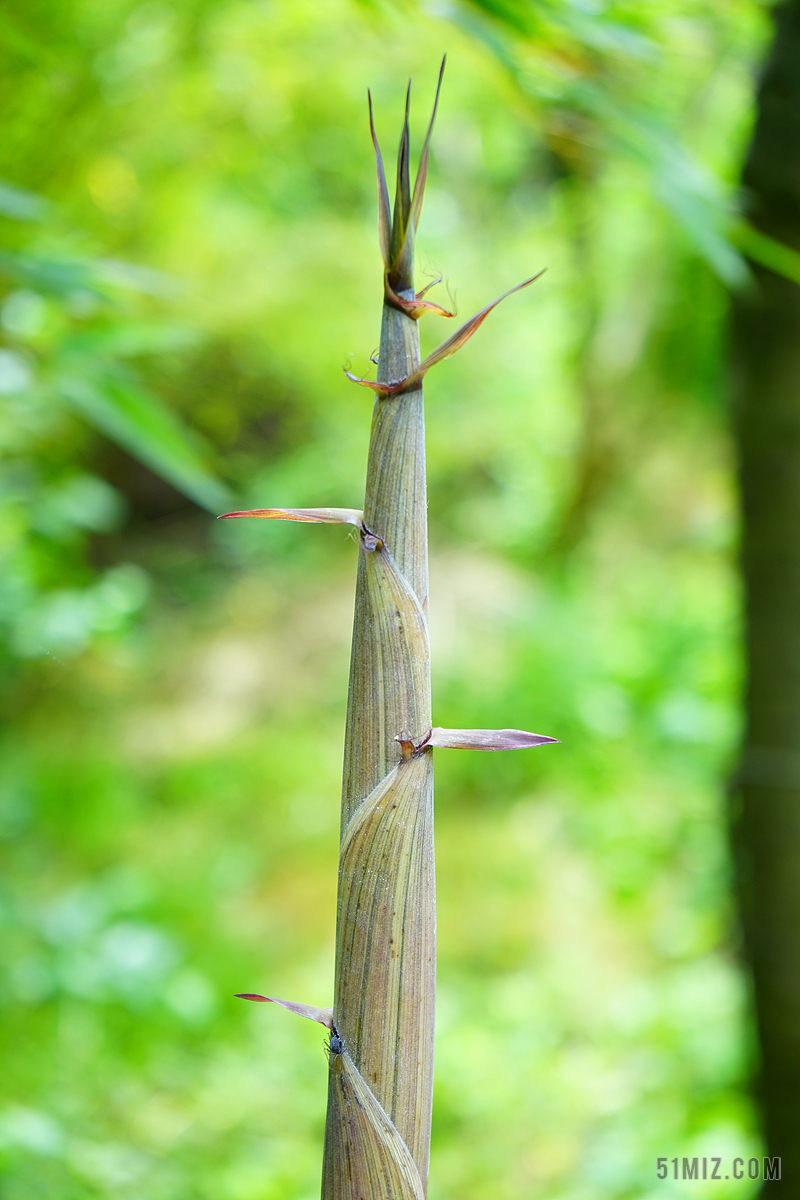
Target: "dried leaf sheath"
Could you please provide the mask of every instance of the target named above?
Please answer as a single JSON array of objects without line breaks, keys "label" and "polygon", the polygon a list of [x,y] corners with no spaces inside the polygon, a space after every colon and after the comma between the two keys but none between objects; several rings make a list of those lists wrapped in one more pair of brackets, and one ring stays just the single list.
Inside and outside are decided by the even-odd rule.
[{"label": "dried leaf sheath", "polygon": [[[358,571],[343,784],[343,840],[340,869],[334,1022],[355,1066],[409,1149],[424,1186],[427,1176],[430,1132],[435,984],[435,913],[431,751],[402,764],[399,735],[420,742],[431,728],[429,659],[427,629],[427,538],[423,407],[421,389],[391,401],[375,400],[363,524],[383,544],[371,552],[363,538]],[[403,378],[419,365],[417,324],[397,309],[385,305],[379,364],[380,378]],[[322,1200],[357,1200],[358,1190],[348,1191],[341,1174],[334,1185],[333,1162],[339,1116],[336,1072],[331,1073]],[[356,837],[352,831],[353,814],[371,801],[378,807]],[[387,775],[393,777],[402,799],[385,796]]]},{"label": "dried leaf sheath", "polygon": [[397,736],[407,737],[418,745],[431,729],[428,632],[427,621],[416,596],[385,546],[371,552],[362,548],[358,571],[354,639],[345,751],[344,802],[342,820],[345,825],[354,810],[395,765],[401,755]]},{"label": "dried leaf sheath", "polygon": [[348,1015],[348,1033],[338,1030],[380,1104],[393,1118],[416,1163],[427,1163],[429,1129],[424,1118],[431,1104],[428,1090],[434,1014],[426,996],[435,959],[435,935],[433,921],[424,919],[434,908],[433,854],[432,755],[427,753],[398,764],[356,811],[344,831],[340,863],[341,905],[336,951],[340,961],[361,964],[361,971],[342,974],[336,1002]]},{"label": "dried leaf sheath", "polygon": [[324,1179],[329,1181],[330,1195],[340,1197],[357,1197],[361,1200],[425,1200],[425,1190],[415,1163],[403,1139],[353,1063],[347,1051],[331,1053],[329,1131],[325,1149]]}]

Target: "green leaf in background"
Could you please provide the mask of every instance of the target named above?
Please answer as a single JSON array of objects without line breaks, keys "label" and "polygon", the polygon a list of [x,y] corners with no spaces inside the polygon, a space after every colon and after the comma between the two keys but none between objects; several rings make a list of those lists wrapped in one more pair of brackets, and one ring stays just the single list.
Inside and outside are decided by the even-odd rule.
[{"label": "green leaf in background", "polygon": [[688,152],[676,135],[656,113],[627,108],[596,86],[583,84],[572,92],[574,103],[595,118],[614,143],[618,153],[641,166],[647,173],[655,197],[671,214],[688,236],[696,251],[708,264],[722,282],[731,287],[741,286],[749,279],[746,263],[728,235],[728,227],[733,200],[720,181]]},{"label": "green leaf in background", "polygon": [[741,220],[734,223],[730,232],[731,239],[745,256],[753,261],[794,282],[800,284],[800,252],[781,243],[756,228],[747,221]]},{"label": "green leaf in background", "polygon": [[54,381],[57,394],[63,398],[94,427],[166,479],[196,503],[215,514],[222,512],[231,502],[231,494],[214,476],[208,465],[209,452],[199,435],[187,429],[178,418],[140,384],[121,372],[92,379],[79,369],[70,369],[67,360]]},{"label": "green leaf in background", "polygon": [[[749,277],[746,263],[728,230],[730,213],[735,206],[732,190],[686,147],[670,120],[671,114],[659,107],[660,95],[649,96],[641,83],[640,64],[647,63],[655,77],[665,72],[664,31],[660,28],[661,6],[654,6],[648,15],[623,11],[617,18],[598,11],[585,12],[560,0],[538,7],[535,21],[527,4],[469,0],[466,11],[455,7],[448,10],[453,20],[481,39],[511,75],[518,89],[537,105],[545,125],[564,115],[577,114],[591,121],[598,145],[591,148],[596,152],[605,140],[610,156],[634,163],[644,171],[651,193],[683,228],[695,250],[728,287],[742,286]],[[542,57],[542,63],[530,61],[531,50]],[[470,8],[483,14],[484,20],[474,18]],[[653,23],[647,34],[641,26]],[[555,55],[553,42],[561,43]]]},{"label": "green leaf in background", "polygon": [[0,273],[14,281],[31,288],[61,297],[65,297],[77,292],[102,294],[100,285],[89,261],[28,253],[13,253],[0,250]]},{"label": "green leaf in background", "polygon": [[106,296],[109,288],[117,287],[147,295],[162,296],[176,292],[176,281],[163,273],[142,266],[109,259],[72,258],[27,252],[18,254],[2,251],[0,255],[0,272],[17,281],[60,296],[68,296],[76,291],[87,291]]},{"label": "green leaf in background", "polygon": [[[212,452],[201,437],[184,426],[180,419],[138,382],[133,373],[114,367],[115,358],[182,350],[196,343],[199,337],[193,330],[160,322],[127,319],[64,337],[60,355],[62,366],[56,370],[56,392],[95,428],[158,473],[202,507],[216,513],[230,505],[232,496],[216,478],[208,464]],[[165,274],[140,265],[112,259],[73,258],[26,250],[16,253],[0,251],[0,271],[14,281],[42,293],[68,301],[76,295],[89,293],[107,302],[109,287],[158,297],[176,290],[176,281]],[[0,182],[0,213],[23,220],[40,220],[49,210],[48,202],[36,194]],[[5,321],[9,330],[16,331],[14,321]]]}]

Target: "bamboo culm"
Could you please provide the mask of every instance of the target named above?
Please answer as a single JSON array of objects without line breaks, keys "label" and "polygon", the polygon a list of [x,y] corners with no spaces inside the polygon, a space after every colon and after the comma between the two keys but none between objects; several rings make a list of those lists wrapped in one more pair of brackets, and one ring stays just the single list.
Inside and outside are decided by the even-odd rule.
[{"label": "bamboo culm", "polygon": [[355,525],[360,538],[345,742],[333,1008],[321,1009],[251,993],[240,994],[244,999],[273,1001],[325,1025],[330,1030],[329,1083],[321,1200],[423,1200],[427,1193],[432,1098],[435,989],[435,908],[432,757],[434,748],[511,749],[537,746],[557,739],[515,730],[451,730],[432,727],[428,630],[428,573],[423,379],[429,369],[461,348],[500,300],[486,306],[421,362],[417,321],[424,314],[454,315],[413,290],[414,244],[426,179],[429,149],[444,68],[444,62],[412,192],[409,162],[409,89],[398,156],[396,195],[392,211],[370,103],[369,114],[378,175],[379,237],[384,266],[384,297],[377,380],[351,379],[375,392],[363,512],[346,509],[267,509],[239,511],[225,515]]}]

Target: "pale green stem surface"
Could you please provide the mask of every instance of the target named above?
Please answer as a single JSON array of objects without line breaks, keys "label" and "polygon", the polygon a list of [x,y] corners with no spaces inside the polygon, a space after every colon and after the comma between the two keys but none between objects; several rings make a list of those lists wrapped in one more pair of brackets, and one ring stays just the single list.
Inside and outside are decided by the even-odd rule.
[{"label": "pale green stem surface", "polygon": [[[430,675],[427,627],[428,571],[423,396],[421,388],[393,399],[377,398],[373,412],[363,524],[379,544],[362,537],[358,573],[346,734],[338,908],[334,1023],[345,1050],[332,1054],[322,1196],[326,1200],[372,1200],[375,1178],[383,1180],[373,1200],[425,1196],[428,1169],[432,1092],[435,985],[435,911],[432,756],[429,749],[404,760],[398,738],[419,744],[431,730]],[[390,383],[411,375],[420,364],[418,326],[401,311],[384,306],[378,379]],[[419,1175],[408,1174],[408,1155]]]}]

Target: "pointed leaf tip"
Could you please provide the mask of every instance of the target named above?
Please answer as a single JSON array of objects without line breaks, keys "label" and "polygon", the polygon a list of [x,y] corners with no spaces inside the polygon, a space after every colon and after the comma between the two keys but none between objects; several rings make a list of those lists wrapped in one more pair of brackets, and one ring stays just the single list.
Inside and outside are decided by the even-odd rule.
[{"label": "pointed leaf tip", "polygon": [[410,226],[416,233],[420,217],[427,172],[430,141],[435,121],[446,61],[446,54],[442,60],[439,73],[432,113],[425,139],[416,176],[411,204]]},{"label": "pointed leaf tip", "polygon": [[385,266],[395,288],[401,291],[412,287],[412,259],[407,250],[407,233],[411,210],[410,157],[410,145],[409,122],[411,80],[409,80],[406,96],[404,119],[398,152],[395,197],[391,231],[389,260]]},{"label": "pointed leaf tip", "polygon": [[333,1009],[323,1009],[258,994],[244,993],[235,995],[236,997],[252,1001],[274,1003],[287,1009],[297,1015],[302,1016],[322,1024],[329,1029],[333,1029]]},{"label": "pointed leaf tip", "polygon": [[230,512],[222,515],[217,519],[248,518],[275,519],[309,523],[350,524],[360,527],[362,522],[362,514],[360,510],[329,508],[307,509],[281,509],[273,508]]},{"label": "pointed leaf tip", "polygon": [[541,277],[545,272],[546,268],[532,277],[515,286],[486,306],[461,326],[455,333],[424,359],[417,370],[405,379],[396,383],[386,384],[362,379],[346,371],[347,377],[359,384],[373,389],[379,397],[386,398],[399,395],[420,387],[424,377],[431,367],[456,353],[473,335],[487,317],[505,298],[526,287]]},{"label": "pointed leaf tip", "polygon": [[482,309],[461,326],[455,333],[424,359],[415,375],[421,379],[428,370],[433,366],[456,353],[473,335],[488,316],[504,299],[518,291],[527,287],[542,276],[547,268],[512,288]]},{"label": "pointed leaf tip", "polygon": [[436,748],[456,748],[489,751],[498,751],[536,747],[548,743],[559,744],[559,739],[515,729],[490,730],[486,729],[447,729],[434,727],[427,744]]},{"label": "pointed leaf tip", "polygon": [[446,58],[444,57],[440,68],[432,114],[422,149],[412,194],[410,188],[408,117],[411,85],[410,80],[406,101],[405,121],[398,159],[398,178],[391,243],[391,262],[387,264],[387,273],[392,291],[399,292],[412,287],[414,239],[420,216],[427,173],[430,141],[435,121]]},{"label": "pointed leaf tip", "polygon": [[376,159],[378,198],[379,243],[384,266],[388,269],[391,247],[392,223],[391,208],[384,166],[374,124],[373,111],[371,95],[368,89],[368,100],[370,128]]}]

